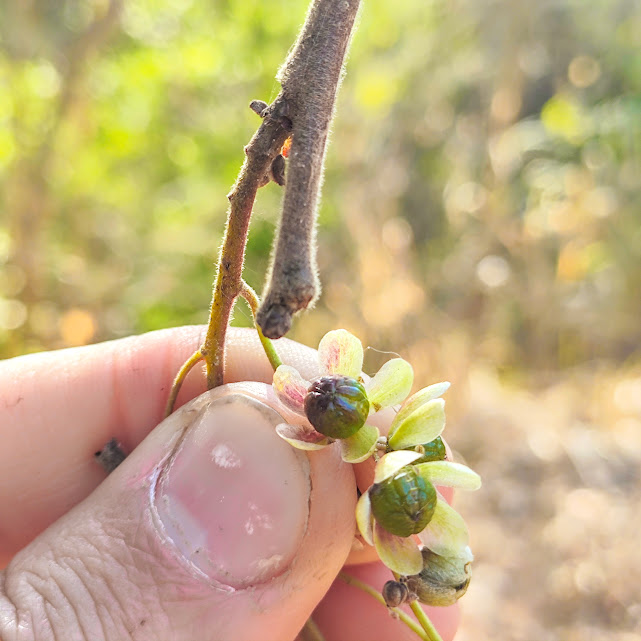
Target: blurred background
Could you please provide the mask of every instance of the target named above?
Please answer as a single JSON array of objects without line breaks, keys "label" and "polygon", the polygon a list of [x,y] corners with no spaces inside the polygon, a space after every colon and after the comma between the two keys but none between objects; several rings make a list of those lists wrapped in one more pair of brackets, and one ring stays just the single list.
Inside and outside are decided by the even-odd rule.
[{"label": "blurred background", "polygon": [[[470,524],[476,558],[475,577],[464,601],[461,640],[641,640],[640,554],[641,507],[641,4],[632,0],[402,0],[366,0],[354,41],[334,123],[320,215],[319,260],[324,292],[315,309],[299,318],[290,336],[312,345],[330,328],[347,327],[369,344],[365,369],[376,370],[385,351],[399,352],[415,365],[418,386],[449,379],[447,437],[462,458],[484,475],[484,490],[457,500]],[[247,106],[251,99],[273,100],[279,89],[274,77],[305,15],[307,0],[0,0],[0,357],[85,344],[174,325],[205,322],[229,191],[243,158],[243,148],[260,122]],[[282,195],[273,182],[259,193],[248,248],[246,279],[260,292]],[[251,325],[248,309],[240,305],[234,323]]]}]

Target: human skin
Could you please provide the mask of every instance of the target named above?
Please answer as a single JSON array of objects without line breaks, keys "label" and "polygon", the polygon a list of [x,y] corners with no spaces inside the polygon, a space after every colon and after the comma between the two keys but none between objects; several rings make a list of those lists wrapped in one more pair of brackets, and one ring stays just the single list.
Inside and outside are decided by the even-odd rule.
[{"label": "human skin", "polygon": [[[2,641],[134,639],[154,641],[293,640],[311,613],[328,641],[392,641],[417,638],[367,594],[334,579],[346,561],[354,542],[355,475],[352,467],[342,462],[335,446],[306,455],[291,448],[272,431],[278,416],[265,407],[276,403],[269,387],[247,381],[271,382],[272,371],[253,330],[230,330],[225,378],[234,393],[257,400],[229,403],[229,389],[220,388],[185,405],[206,390],[201,368],[189,375],[177,400],[184,407],[161,424],[165,401],[175,373],[201,342],[203,327],[185,327],[79,348],[26,356],[0,363],[0,568],[0,633]],[[282,338],[276,345],[282,358],[309,379],[316,375],[316,351]],[[107,479],[92,455],[114,436],[131,455]],[[457,606],[427,609],[445,640],[453,638],[458,619]],[[378,562],[348,567],[347,571],[379,589],[391,574]],[[360,486],[371,473],[371,466],[356,471]],[[372,561],[371,551],[359,552],[360,560]]]}]

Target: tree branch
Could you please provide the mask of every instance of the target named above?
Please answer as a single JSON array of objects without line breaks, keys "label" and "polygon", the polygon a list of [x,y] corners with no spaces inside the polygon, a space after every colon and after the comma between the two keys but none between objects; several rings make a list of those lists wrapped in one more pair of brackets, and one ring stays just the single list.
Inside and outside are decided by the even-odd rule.
[{"label": "tree branch", "polygon": [[286,188],[279,231],[264,300],[257,316],[257,321],[266,337],[279,338],[290,329],[293,315],[313,302],[319,291],[315,254],[316,212],[322,178],[326,143],[345,55],[359,5],[359,0],[317,0],[311,4],[304,26],[295,45],[282,68],[278,77],[282,84],[281,96],[287,101],[288,116],[292,123],[292,143],[288,162]]},{"label": "tree branch", "polygon": [[259,101],[253,101],[250,107],[264,118],[262,124],[246,148],[246,157],[236,182],[229,195],[228,221],[221,249],[210,311],[209,325],[201,352],[207,364],[208,388],[222,384],[223,378],[225,336],[234,302],[243,289],[242,272],[249,222],[257,190],[271,177],[282,183],[282,168],[276,171],[282,146],[291,134],[292,139],[281,222],[264,303],[257,313],[257,322],[267,338],[279,338],[290,328],[293,314],[309,305],[318,294],[315,260],[315,219],[328,131],[344,59],[360,0],[312,0],[304,26],[278,77],[283,89],[269,108]]},{"label": "tree branch", "polygon": [[209,324],[201,352],[207,364],[207,380],[209,389],[223,384],[224,350],[225,339],[230,316],[235,301],[243,288],[242,273],[247,236],[253,205],[258,188],[264,184],[264,178],[285,141],[289,135],[288,124],[282,117],[284,101],[281,95],[265,113],[263,123],[245,149],[246,157],[236,182],[228,196],[230,203],[227,224],[220,253],[210,312]]}]

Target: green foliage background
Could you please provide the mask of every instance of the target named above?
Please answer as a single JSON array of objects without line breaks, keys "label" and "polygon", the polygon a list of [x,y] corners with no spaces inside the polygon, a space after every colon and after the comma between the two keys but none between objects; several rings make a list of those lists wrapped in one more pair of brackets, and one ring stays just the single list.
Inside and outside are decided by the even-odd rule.
[{"label": "green foliage background", "polygon": [[[633,2],[556,2],[444,1],[365,2],[343,85],[328,158],[319,237],[321,276],[326,289],[316,311],[300,320],[292,335],[311,342],[330,327],[345,324],[382,349],[404,346],[433,361],[449,340],[473,358],[487,358],[504,370],[561,368],[591,359],[624,359],[637,356],[640,333],[641,228],[638,203],[641,130],[641,9]],[[3,356],[97,340],[174,325],[205,322],[214,260],[221,235],[228,191],[242,162],[243,146],[257,126],[257,118],[246,106],[251,98],[273,99],[279,89],[273,78],[304,16],[307,2],[134,0],[126,2],[121,16],[100,25],[108,6],[104,0],[52,2],[0,4],[0,181],[3,207],[0,228],[0,348]],[[247,278],[260,292],[278,210],[279,189],[272,184],[260,194],[248,249]],[[235,322],[248,325],[247,311],[241,308]]]}]

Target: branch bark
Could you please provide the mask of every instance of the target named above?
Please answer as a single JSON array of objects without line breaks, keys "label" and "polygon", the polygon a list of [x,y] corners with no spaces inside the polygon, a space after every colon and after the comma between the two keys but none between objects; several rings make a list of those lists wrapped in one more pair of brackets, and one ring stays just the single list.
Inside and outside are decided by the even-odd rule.
[{"label": "branch bark", "polygon": [[286,187],[280,224],[264,299],[257,315],[257,321],[265,336],[278,339],[290,329],[293,315],[311,304],[320,292],[316,264],[316,215],[322,178],[326,144],[346,52],[359,6],[359,0],[318,0],[311,5],[303,28],[278,77],[282,84],[281,96],[288,106],[288,116],[292,123],[292,143],[288,161]]},{"label": "branch bark", "polygon": [[225,333],[234,303],[243,290],[242,271],[249,223],[257,189],[263,185],[287,138],[292,135],[281,221],[264,302],[257,313],[257,322],[267,338],[279,338],[290,329],[293,314],[309,305],[317,295],[319,289],[315,261],[315,222],[327,137],[343,63],[360,0],[312,0],[305,23],[291,52],[278,75],[282,89],[275,101],[261,112],[258,100],[250,106],[263,117],[263,122],[246,148],[246,157],[236,182],[229,195],[228,221],[219,258],[206,337],[200,351],[207,364],[207,381],[210,389],[223,383]]}]

